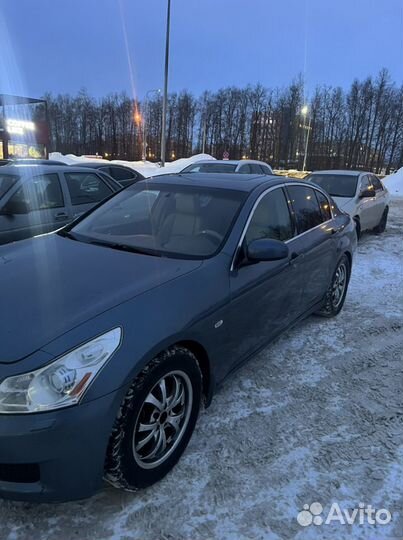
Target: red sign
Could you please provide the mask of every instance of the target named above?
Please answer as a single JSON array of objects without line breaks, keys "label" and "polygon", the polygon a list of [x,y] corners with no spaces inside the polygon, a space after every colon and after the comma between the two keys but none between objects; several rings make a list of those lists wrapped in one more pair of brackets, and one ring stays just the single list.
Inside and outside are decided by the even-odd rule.
[{"label": "red sign", "polygon": [[228,160],[229,158],[229,153],[228,151],[224,151],[223,154],[223,160]]}]

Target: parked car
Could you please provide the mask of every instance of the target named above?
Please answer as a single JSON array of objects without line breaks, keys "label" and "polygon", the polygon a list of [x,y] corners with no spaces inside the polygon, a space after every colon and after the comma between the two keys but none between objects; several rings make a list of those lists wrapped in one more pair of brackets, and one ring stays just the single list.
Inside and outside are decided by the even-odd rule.
[{"label": "parked car", "polygon": [[41,501],[57,501],[87,497],[101,486],[103,476],[115,487],[133,490],[154,484],[173,468],[187,446],[196,423],[202,400],[208,405],[216,389],[228,375],[287,328],[314,312],[331,318],[341,311],[346,295],[356,241],[354,222],[347,214],[340,212],[321,188],[308,183],[274,177],[200,174],[173,175],[142,181],[116,194],[84,217],[58,232],[2,247],[0,262],[1,301],[0,306],[0,410],[0,495],[6,498]]},{"label": "parked car", "polygon": [[3,164],[16,165],[46,165],[44,166],[51,165],[59,165],[63,166],[67,165],[63,162],[54,160],[46,159],[23,158],[16,158],[18,159],[14,159],[4,160],[8,162]]},{"label": "parked car", "polygon": [[39,165],[7,165],[0,168],[0,245],[45,233],[60,228],[88,210],[108,196],[121,189],[120,185],[111,178],[100,172],[86,168],[63,166],[44,167]]},{"label": "parked car", "polygon": [[372,230],[378,233],[384,232],[386,227],[390,201],[390,196],[387,190],[378,177],[371,173],[343,170],[330,170],[328,171],[320,171],[314,172],[308,175],[305,180],[314,182],[326,190],[341,209],[349,214],[354,220],[356,224],[357,237],[360,237],[361,232],[368,230]]},{"label": "parked car", "polygon": [[180,172],[183,173],[194,172],[215,173],[213,174],[222,173],[232,173],[253,174],[262,175],[260,174],[273,175],[272,168],[266,163],[260,161],[250,160],[202,160],[189,165]]},{"label": "parked car", "polygon": [[135,183],[140,180],[144,179],[144,176],[137,171],[129,167],[112,163],[108,164],[104,162],[97,163],[97,162],[92,161],[90,162],[79,163],[80,166],[87,167],[101,171],[109,175],[123,187]]}]

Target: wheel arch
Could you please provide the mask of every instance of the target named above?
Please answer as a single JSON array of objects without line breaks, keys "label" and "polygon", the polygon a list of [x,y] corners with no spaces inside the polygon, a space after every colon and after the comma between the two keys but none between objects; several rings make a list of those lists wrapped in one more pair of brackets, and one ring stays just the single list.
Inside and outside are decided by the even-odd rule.
[{"label": "wheel arch", "polygon": [[203,393],[205,397],[206,407],[210,405],[212,398],[214,386],[214,380],[212,372],[210,358],[205,348],[197,341],[191,339],[187,340],[186,339],[181,341],[176,342],[171,346],[177,346],[184,347],[194,354],[199,364],[202,375],[203,389]]}]

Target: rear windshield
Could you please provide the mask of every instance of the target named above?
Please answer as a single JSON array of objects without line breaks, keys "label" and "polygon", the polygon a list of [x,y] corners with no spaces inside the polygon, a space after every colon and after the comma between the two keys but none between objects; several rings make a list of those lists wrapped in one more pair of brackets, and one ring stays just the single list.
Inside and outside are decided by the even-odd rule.
[{"label": "rear windshield", "polygon": [[14,175],[2,174],[0,174],[0,198],[17,182],[19,177]]},{"label": "rear windshield", "polygon": [[311,181],[317,184],[334,197],[342,197],[351,198],[355,196],[357,185],[358,175],[344,175],[323,173],[325,174],[317,174],[309,175],[305,180]]},{"label": "rear windshield", "polygon": [[90,214],[69,231],[79,240],[91,243],[98,243],[154,255],[182,258],[207,258],[219,251],[231,229],[246,194],[241,192],[224,189],[174,185],[160,185],[153,183],[148,187],[135,185],[122,191]]},{"label": "rear windshield", "polygon": [[216,163],[212,162],[213,163],[204,163],[200,164],[196,163],[191,165],[187,167],[182,171],[183,173],[192,172],[218,173],[231,173],[235,172],[237,165],[235,164],[220,163]]}]

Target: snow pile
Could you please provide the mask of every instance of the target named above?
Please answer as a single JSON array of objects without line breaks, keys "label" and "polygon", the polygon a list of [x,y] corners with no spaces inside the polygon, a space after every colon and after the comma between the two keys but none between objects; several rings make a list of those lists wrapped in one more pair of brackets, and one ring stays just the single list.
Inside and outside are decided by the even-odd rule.
[{"label": "snow pile", "polygon": [[403,167],[394,173],[387,176],[382,180],[385,186],[390,193],[392,197],[403,197]]},{"label": "snow pile", "polygon": [[141,173],[146,177],[179,172],[192,163],[204,160],[216,159],[208,154],[198,154],[187,158],[183,158],[167,163],[163,168],[158,164],[147,161],[136,161],[114,160],[111,161],[103,159],[91,158],[84,156],[77,156],[73,154],[64,155],[58,152],[54,152],[49,154],[49,159],[60,161],[70,165],[79,165],[80,161],[109,164],[113,163],[130,167]]}]

